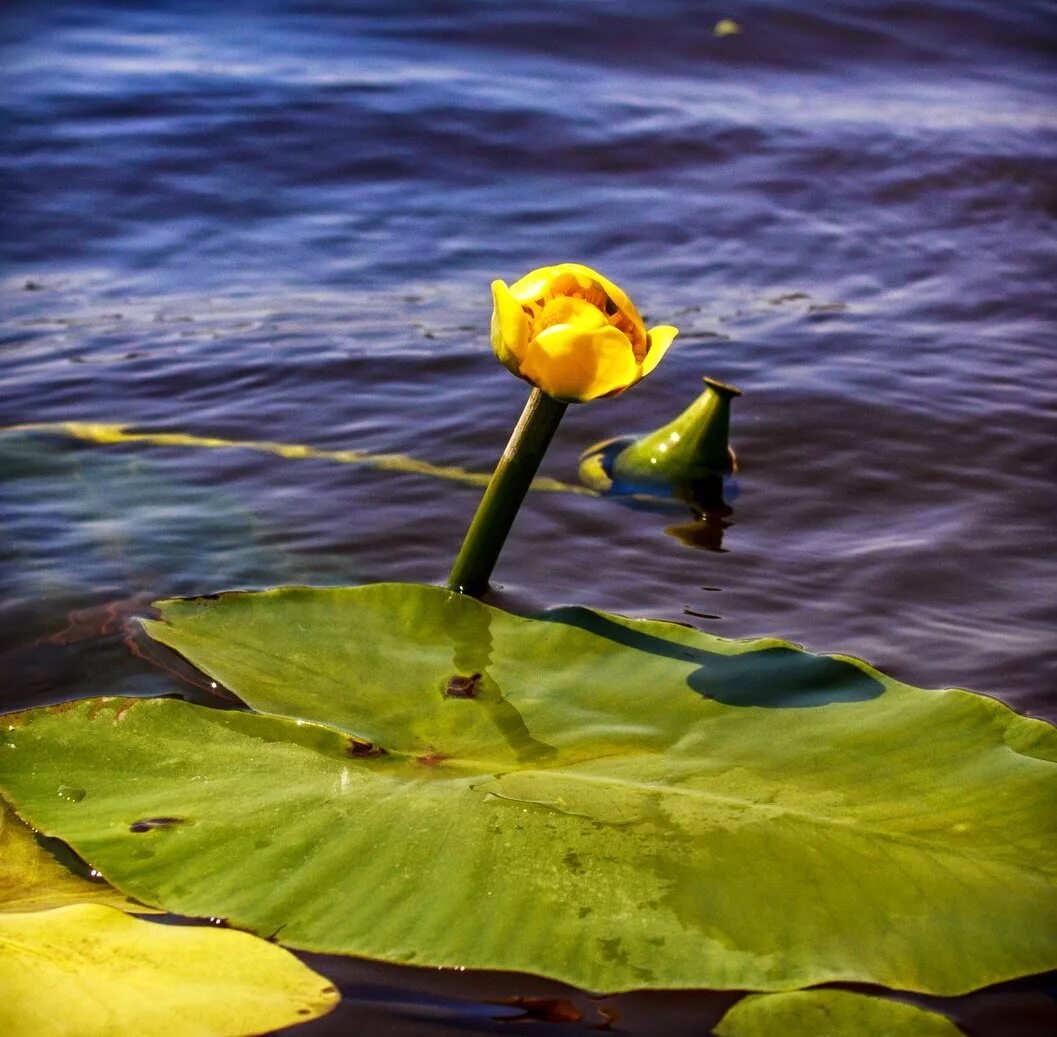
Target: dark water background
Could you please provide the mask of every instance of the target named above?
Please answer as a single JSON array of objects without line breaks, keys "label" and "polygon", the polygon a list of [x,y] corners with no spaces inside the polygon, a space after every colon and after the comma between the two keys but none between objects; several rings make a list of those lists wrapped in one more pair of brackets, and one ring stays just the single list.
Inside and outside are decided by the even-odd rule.
[{"label": "dark water background", "polygon": [[[650,379],[619,399],[570,409],[543,473],[574,483],[578,451],[602,437],[659,426],[694,398],[705,373],[738,385],[733,437],[742,465],[733,514],[704,530],[685,507],[637,508],[569,494],[532,494],[497,569],[501,604],[581,603],[640,616],[678,619],[729,637],[767,634],[861,657],[912,684],[966,686],[1001,698],[1020,711],[1057,720],[1057,354],[1054,301],[1057,129],[1054,3],[1032,2],[674,2],[275,2],[269,3],[7,3],[0,14],[3,67],[0,426],[78,420],[216,437],[407,453],[437,464],[489,471],[527,392],[493,360],[488,346],[489,280],[568,258],[594,265],[627,289],[650,320],[682,328],[675,349]],[[440,479],[239,450],[96,445],[41,431],[0,432],[0,706],[9,708],[102,692],[158,692],[174,679],[128,653],[125,620],[156,597],[286,582],[442,581],[480,491]],[[582,1023],[497,1023],[490,999],[556,988],[535,980],[457,978],[329,961],[349,1000],[328,1033],[367,1018],[371,1032],[583,1032],[599,1021],[588,1004]],[[657,995],[616,1001],[628,1032],[703,1032],[731,997]],[[960,1007],[970,1033],[1044,1033],[1056,1014],[1043,991],[1018,989]],[[712,30],[720,17],[736,18],[744,32],[720,38]]]}]

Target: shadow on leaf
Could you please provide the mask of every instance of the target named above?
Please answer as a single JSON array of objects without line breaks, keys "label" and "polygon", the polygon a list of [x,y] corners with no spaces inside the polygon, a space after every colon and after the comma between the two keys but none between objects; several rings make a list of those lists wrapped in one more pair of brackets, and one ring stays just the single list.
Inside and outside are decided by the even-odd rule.
[{"label": "shadow on leaf", "polygon": [[655,655],[697,664],[697,668],[686,677],[688,686],[700,695],[728,705],[776,708],[799,708],[869,700],[884,692],[884,685],[851,662],[828,656],[815,655],[790,647],[770,646],[730,656],[695,648],[626,627],[596,612],[578,607],[568,607],[551,611],[537,618],[573,626],[627,647]]}]

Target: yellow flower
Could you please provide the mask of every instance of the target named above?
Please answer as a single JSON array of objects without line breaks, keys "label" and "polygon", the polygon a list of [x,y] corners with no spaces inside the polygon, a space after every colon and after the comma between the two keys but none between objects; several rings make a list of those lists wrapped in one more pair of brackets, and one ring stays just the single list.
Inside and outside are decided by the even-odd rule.
[{"label": "yellow flower", "polygon": [[647,331],[637,310],[622,290],[589,267],[573,263],[562,263],[532,271],[509,287],[499,279],[492,283],[494,306],[490,334],[495,355],[510,371],[561,401],[582,402],[619,394],[654,370],[678,332],[673,326],[659,326]]}]

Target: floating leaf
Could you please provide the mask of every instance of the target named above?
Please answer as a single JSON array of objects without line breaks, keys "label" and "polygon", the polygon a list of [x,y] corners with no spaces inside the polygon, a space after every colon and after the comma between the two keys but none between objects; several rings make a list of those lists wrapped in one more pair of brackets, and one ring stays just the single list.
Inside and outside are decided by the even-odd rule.
[{"label": "floating leaf", "polygon": [[847,991],[826,989],[749,996],[736,1003],[713,1030],[716,1037],[834,1037],[875,1034],[887,1037],[964,1037],[963,1032],[942,1015],[908,1004]]},{"label": "floating leaf", "polygon": [[[431,965],[520,970],[554,976],[595,991],[664,986],[778,990],[842,979],[948,994],[1057,967],[1057,905],[1054,855],[1057,730],[968,691],[924,691],[896,682],[853,660],[810,655],[780,641],[730,642],[671,624],[634,621],[574,607],[520,618],[436,587],[379,585],[348,589],[290,589],[164,603],[150,634],[181,652],[256,709],[299,719],[197,708],[174,700],[93,702],[33,711],[12,719],[0,757],[0,785],[35,826],[61,837],[128,894],[182,913],[219,916],[295,947]],[[64,782],[87,790],[77,803],[55,794]]]},{"label": "floating leaf", "polygon": [[[23,912],[43,910],[75,903],[101,903],[135,913],[153,913],[154,909],[131,901],[100,879],[95,881],[76,874],[57,860],[55,856],[43,847],[31,829],[21,821],[6,803],[0,800],[0,912]],[[66,794],[73,795],[80,791],[69,788]]]},{"label": "floating leaf", "polygon": [[316,1018],[329,1012],[338,1002],[337,990],[289,953],[249,934],[210,928],[166,926],[137,919],[100,904],[83,904],[30,913],[0,914],[0,1033],[38,1037],[190,1037],[256,1034]]},{"label": "floating leaf", "polygon": [[[359,450],[326,450],[309,445],[206,437],[176,431],[166,432],[142,432],[128,425],[114,423],[54,422],[28,424],[0,427],[0,436],[23,433],[64,436],[101,445],[136,444],[166,447],[247,450],[268,454],[290,460],[315,459],[433,477],[473,486],[486,487],[490,479],[490,473],[474,473],[452,466],[440,466],[402,454],[375,454]],[[591,489],[544,477],[537,477],[529,488],[536,491],[592,495]]]}]

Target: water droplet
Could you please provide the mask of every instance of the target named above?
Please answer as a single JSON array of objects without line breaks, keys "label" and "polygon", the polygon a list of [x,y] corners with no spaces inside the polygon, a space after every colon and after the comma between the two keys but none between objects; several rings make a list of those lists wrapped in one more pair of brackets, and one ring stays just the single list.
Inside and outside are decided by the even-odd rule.
[{"label": "water droplet", "polygon": [[63,783],[57,788],[57,794],[59,798],[69,802],[79,802],[85,798],[86,792],[84,789]]}]

